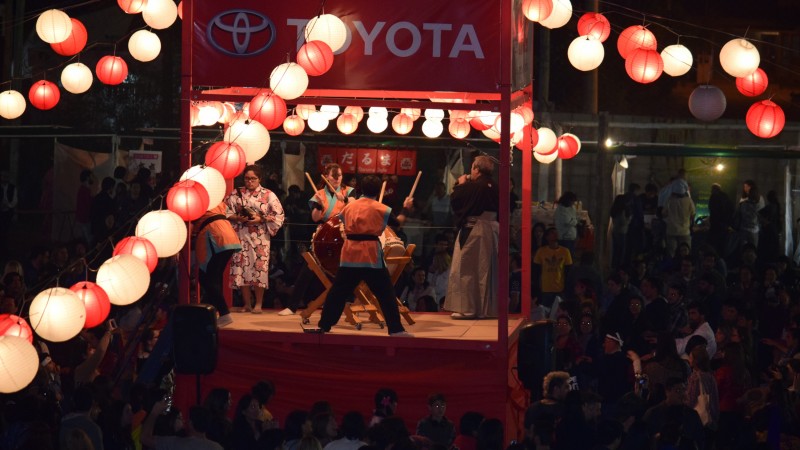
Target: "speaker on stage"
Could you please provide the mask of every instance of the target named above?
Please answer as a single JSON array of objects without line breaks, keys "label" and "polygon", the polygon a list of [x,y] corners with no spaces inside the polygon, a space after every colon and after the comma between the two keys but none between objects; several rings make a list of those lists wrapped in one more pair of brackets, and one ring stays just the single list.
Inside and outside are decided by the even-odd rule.
[{"label": "speaker on stage", "polygon": [[520,329],[517,358],[518,375],[523,384],[531,393],[532,398],[539,398],[542,393],[542,381],[545,375],[555,368],[555,354],[553,350],[553,331],[554,323],[548,319],[527,324]]},{"label": "speaker on stage", "polygon": [[216,310],[213,306],[204,304],[177,305],[172,312],[173,340],[173,353],[176,372],[182,374],[209,375],[215,370],[217,361],[218,341],[216,318]]}]

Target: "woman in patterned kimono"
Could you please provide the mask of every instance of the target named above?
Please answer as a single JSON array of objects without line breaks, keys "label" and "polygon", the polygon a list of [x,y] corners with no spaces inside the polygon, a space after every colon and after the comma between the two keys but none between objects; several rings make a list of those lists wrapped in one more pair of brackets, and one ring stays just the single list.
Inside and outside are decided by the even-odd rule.
[{"label": "woman in patterned kimono", "polygon": [[[246,312],[262,313],[262,305],[265,290],[268,286],[270,243],[271,237],[275,235],[284,222],[284,211],[279,199],[274,193],[260,185],[260,168],[254,165],[248,165],[244,171],[244,187],[237,188],[226,198],[226,216],[231,222],[238,235],[242,245],[242,251],[233,255],[231,262],[231,276],[232,288],[240,288]],[[251,288],[255,293],[255,305],[253,306]]]}]

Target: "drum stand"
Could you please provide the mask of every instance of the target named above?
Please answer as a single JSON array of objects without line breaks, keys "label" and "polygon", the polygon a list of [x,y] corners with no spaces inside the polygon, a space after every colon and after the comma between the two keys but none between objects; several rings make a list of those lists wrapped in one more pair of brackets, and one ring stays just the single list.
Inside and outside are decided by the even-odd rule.
[{"label": "drum stand", "polygon": [[[384,329],[385,321],[378,300],[363,281],[354,291],[356,302],[346,304],[344,310],[347,322],[355,326],[358,331],[362,328],[362,321],[357,313],[368,313],[370,322],[375,323]],[[332,281],[322,269],[316,258],[309,252],[303,252],[302,256],[307,264],[323,285],[325,289],[318,297],[307,305],[306,309],[300,313],[303,323],[308,325],[310,316],[324,304],[327,295],[332,285]],[[416,244],[410,244],[402,256],[391,256],[384,258],[387,266],[393,265],[394,267],[390,275],[393,286],[402,274],[407,264],[411,261],[413,252]],[[401,316],[412,326],[415,322],[411,316],[409,310],[400,300],[396,298]]]}]

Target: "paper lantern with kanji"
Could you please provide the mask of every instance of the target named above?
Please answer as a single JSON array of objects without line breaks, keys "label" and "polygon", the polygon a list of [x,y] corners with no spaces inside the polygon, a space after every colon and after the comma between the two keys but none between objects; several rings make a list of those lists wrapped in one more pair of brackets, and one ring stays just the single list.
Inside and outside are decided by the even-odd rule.
[{"label": "paper lantern with kanji", "polygon": [[617,47],[619,54],[626,60],[633,50],[640,48],[651,50],[656,50],[657,46],[657,41],[653,33],[641,25],[638,25],[629,27],[622,31],[618,38]]},{"label": "paper lantern with kanji", "polygon": [[69,16],[63,11],[56,9],[51,9],[45,11],[38,16],[36,23],[36,31],[38,35],[44,42],[51,43],[55,43],[62,42],[68,38],[72,30],[72,22]]},{"label": "paper lantern with kanji", "polygon": [[96,73],[98,80],[105,84],[112,85],[119,85],[124,81],[128,74],[128,68],[126,63],[121,57],[109,55],[106,55],[99,60],[96,66]]},{"label": "paper lantern with kanji", "polygon": [[664,65],[663,71],[671,76],[675,77],[684,75],[691,69],[693,62],[693,57],[691,51],[683,45],[675,44],[666,47],[660,52]]},{"label": "paper lantern with kanji", "polygon": [[26,320],[14,314],[0,314],[0,336],[13,336],[22,338],[31,343],[33,342],[33,332],[30,326]]},{"label": "paper lantern with kanji", "polygon": [[725,111],[727,103],[725,95],[720,89],[715,86],[709,85],[700,85],[690,94],[689,101],[689,109],[693,116],[700,120],[707,121],[714,121],[721,117]]},{"label": "paper lantern with kanji", "polygon": [[572,41],[568,48],[568,58],[571,64],[577,69],[583,71],[590,71],[596,69],[602,62],[604,58],[604,48],[601,42],[595,38],[590,36],[579,36]]},{"label": "paper lantern with kanji", "polygon": [[282,125],[287,113],[287,107],[284,100],[270,89],[266,89],[255,96],[250,102],[248,113],[250,118],[256,120],[262,124],[269,130],[276,129]]},{"label": "paper lantern with kanji", "polygon": [[72,29],[69,36],[63,41],[50,44],[51,48],[60,55],[65,56],[70,56],[75,55],[83,50],[87,42],[88,34],[84,25],[78,20],[71,17]]},{"label": "paper lantern with kanji", "polygon": [[334,59],[333,51],[327,43],[317,40],[307,42],[301,47],[297,54],[297,62],[306,72],[310,76],[319,76],[327,72],[332,66]]},{"label": "paper lantern with kanji", "polygon": [[781,107],[770,100],[763,100],[752,105],[747,112],[746,119],[747,126],[750,131],[757,136],[763,138],[770,138],[775,136],[781,132],[785,124],[785,115]]},{"label": "paper lantern with kanji", "polygon": [[60,99],[60,92],[57,86],[53,83],[46,80],[39,80],[33,84],[29,92],[29,99],[31,104],[38,109],[43,110],[49,110],[55,107]]},{"label": "paper lantern with kanji", "polygon": [[724,45],[720,51],[719,58],[720,64],[725,72],[736,78],[743,77],[751,74],[759,67],[760,61],[760,54],[754,45],[745,39],[738,38],[729,41]]},{"label": "paper lantern with kanji", "polygon": [[408,134],[412,130],[413,126],[413,120],[408,116],[404,114],[397,114],[392,120],[392,127],[394,131],[398,134],[403,135]]},{"label": "paper lantern with kanji", "polygon": [[660,54],[656,51],[643,48],[636,48],[628,56],[625,63],[626,73],[635,81],[645,84],[650,83],[659,78],[663,71],[663,61]]},{"label": "paper lantern with kanji", "polygon": [[0,117],[10,120],[20,117],[24,112],[26,108],[26,102],[22,94],[15,90],[7,90],[0,93]]},{"label": "paper lantern with kanji", "polygon": [[548,155],[557,151],[558,140],[553,130],[547,127],[541,127],[537,130],[538,134],[538,141],[533,148],[534,153],[548,154]]},{"label": "paper lantern with kanji", "polygon": [[165,29],[171,26],[177,19],[178,12],[176,3],[172,0],[147,0],[146,4],[142,12],[142,16],[146,24],[155,29]]},{"label": "paper lantern with kanji", "polygon": [[122,254],[129,254],[138,258],[144,262],[151,274],[158,265],[158,255],[154,246],[148,239],[137,236],[128,236],[119,241],[114,248],[112,257]]},{"label": "paper lantern with kanji", "polygon": [[348,33],[347,28],[343,21],[337,17],[331,14],[324,14],[314,17],[307,23],[304,30],[304,34],[306,42],[317,41],[321,41],[327,44],[334,54],[340,50],[346,42]]},{"label": "paper lantern with kanji", "polygon": [[84,327],[86,314],[84,302],[72,291],[66,288],[57,287],[46,289],[38,294],[30,304],[29,318],[31,327],[43,339],[54,342],[63,342],[76,336]]},{"label": "paper lantern with kanji", "polygon": [[578,34],[581,36],[589,36],[596,39],[602,43],[609,37],[611,29],[610,23],[606,17],[603,14],[594,12],[587,12],[580,17],[577,26]]},{"label": "paper lantern with kanji", "polygon": [[0,336],[0,393],[7,394],[18,392],[26,387],[32,382],[39,370],[39,357],[37,352],[31,343],[22,338],[14,336]]},{"label": "paper lantern with kanji", "polygon": [[169,189],[167,197],[167,207],[172,211],[179,215],[185,221],[192,221],[201,217],[207,210],[209,206],[209,196],[207,191],[203,185],[198,182],[191,180],[185,180],[177,183]]},{"label": "paper lantern with kanji", "polygon": [[195,165],[186,170],[181,176],[179,180],[192,180],[201,184],[207,191],[209,199],[209,205],[207,211],[215,208],[222,202],[227,192],[227,188],[224,176],[216,169],[209,166]]},{"label": "paper lantern with kanji", "polygon": [[147,4],[147,0],[117,0],[120,7],[125,13],[130,14],[137,14],[142,12]]},{"label": "paper lantern with kanji", "polygon": [[540,24],[545,27],[550,29],[554,29],[562,27],[567,24],[572,16],[572,5],[570,0],[553,0],[553,10],[549,16],[539,21]]},{"label": "paper lantern with kanji", "polygon": [[286,100],[291,100],[301,96],[306,91],[309,82],[307,73],[299,64],[290,62],[281,64],[275,67],[270,75],[270,88],[277,95]]},{"label": "paper lantern with kanji", "polygon": [[467,137],[471,131],[471,127],[468,121],[464,120],[451,120],[451,121],[448,127],[448,130],[451,136],[457,139],[463,139]]},{"label": "paper lantern with kanji", "polygon": [[138,30],[128,39],[128,48],[131,55],[134,59],[143,62],[148,62],[154,60],[160,54],[161,48],[161,41],[157,35],[147,30]]},{"label": "paper lantern with kanji", "polygon": [[211,145],[207,151],[205,157],[205,165],[217,169],[225,179],[232,179],[242,173],[246,165],[246,156],[244,151],[238,144],[222,141],[218,141]]},{"label": "paper lantern with kanji", "polygon": [[80,94],[88,91],[93,83],[93,76],[90,68],[80,62],[76,62],[66,66],[62,71],[61,76],[61,82],[64,89],[73,94]]},{"label": "paper lantern with kanji", "polygon": [[285,133],[290,136],[297,136],[303,133],[305,126],[305,121],[299,116],[295,114],[289,116],[284,120],[283,127]]},{"label": "paper lantern with kanji", "polygon": [[187,233],[186,225],[180,217],[175,213],[169,210],[160,210],[158,211],[152,211],[144,215],[138,222],[136,228],[135,235],[147,238],[154,246],[160,258],[170,257],[178,253],[186,243]]},{"label": "paper lantern with kanji", "polygon": [[223,135],[223,140],[227,142],[233,142],[239,145],[244,150],[247,164],[253,163],[264,157],[269,150],[271,139],[268,130],[259,122],[254,120],[250,120],[240,115],[233,119]]},{"label": "paper lantern with kanji", "polygon": [[150,273],[142,260],[130,254],[120,254],[105,261],[99,268],[97,273],[96,282],[107,294],[111,304],[122,306],[131,304],[139,300],[147,292],[150,282]]},{"label": "paper lantern with kanji", "polygon": [[104,289],[93,282],[84,281],[77,283],[70,287],[70,290],[76,293],[79,298],[84,302],[86,313],[84,328],[93,328],[103,323],[109,315],[111,304],[108,296]]},{"label": "paper lantern with kanji", "polygon": [[766,73],[760,68],[759,68],[751,74],[743,77],[736,78],[736,86],[739,92],[748,97],[754,97],[763,94],[766,90],[768,86],[768,78]]},{"label": "paper lantern with kanji", "polygon": [[526,18],[534,22],[539,22],[549,17],[553,9],[553,0],[523,0],[522,7],[522,11]]},{"label": "paper lantern with kanji", "polygon": [[358,122],[353,114],[345,113],[338,117],[337,122],[337,127],[340,132],[346,135],[353,134],[351,133],[355,132],[358,126]]},{"label": "paper lantern with kanji", "polygon": [[570,159],[574,157],[578,154],[580,147],[580,142],[578,138],[572,134],[566,133],[559,137],[558,138],[558,149],[557,153],[559,158],[564,159]]}]

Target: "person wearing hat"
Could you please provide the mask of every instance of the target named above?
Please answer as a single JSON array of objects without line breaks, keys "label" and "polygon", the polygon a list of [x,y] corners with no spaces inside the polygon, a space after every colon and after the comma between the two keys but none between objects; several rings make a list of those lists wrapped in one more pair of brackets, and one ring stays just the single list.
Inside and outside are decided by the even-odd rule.
[{"label": "person wearing hat", "polygon": [[667,254],[672,257],[679,243],[686,243],[691,246],[691,225],[696,213],[695,206],[688,192],[688,184],[683,179],[677,179],[671,185],[671,194],[666,202],[662,213],[666,224],[666,246]]},{"label": "person wearing hat", "polygon": [[609,406],[614,404],[626,393],[632,390],[634,381],[634,370],[631,362],[622,350],[624,342],[619,332],[610,332],[605,335],[603,343],[603,350],[604,354],[599,358],[597,363],[598,393],[603,397],[603,404]]}]

